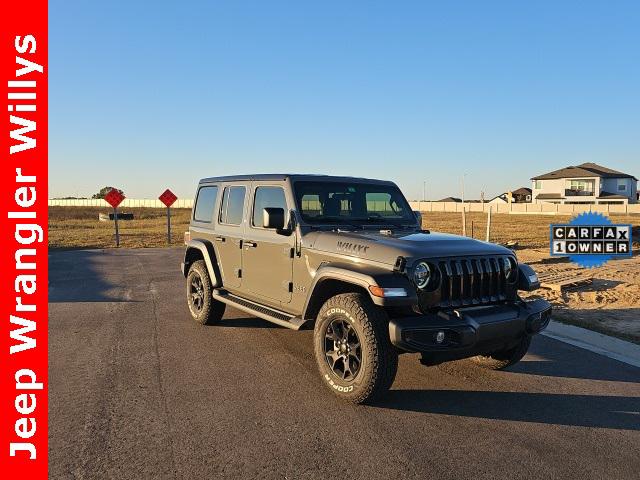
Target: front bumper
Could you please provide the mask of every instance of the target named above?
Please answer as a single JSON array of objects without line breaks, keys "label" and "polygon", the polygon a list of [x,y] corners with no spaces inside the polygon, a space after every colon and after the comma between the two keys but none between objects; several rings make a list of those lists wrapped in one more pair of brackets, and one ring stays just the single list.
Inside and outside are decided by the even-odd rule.
[{"label": "front bumper", "polygon": [[528,302],[522,301],[511,304],[463,308],[431,314],[391,319],[389,325],[390,342],[403,351],[429,353],[446,360],[484,354],[505,348],[510,348],[519,342],[523,336],[538,333],[548,326],[551,315],[551,304],[543,299],[539,299]]}]

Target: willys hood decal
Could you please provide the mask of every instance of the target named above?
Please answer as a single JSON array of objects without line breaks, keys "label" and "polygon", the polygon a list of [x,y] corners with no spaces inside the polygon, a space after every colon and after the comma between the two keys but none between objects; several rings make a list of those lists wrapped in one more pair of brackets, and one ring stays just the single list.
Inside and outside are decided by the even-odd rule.
[{"label": "willys hood decal", "polygon": [[511,250],[498,245],[477,240],[462,236],[440,233],[430,233],[414,232],[406,233],[398,232],[390,234],[373,231],[325,231],[321,232],[313,232],[305,236],[305,247],[330,253],[346,254],[353,257],[364,258],[381,263],[394,264],[398,256],[415,259],[420,258],[436,258],[462,256],[512,254]]}]

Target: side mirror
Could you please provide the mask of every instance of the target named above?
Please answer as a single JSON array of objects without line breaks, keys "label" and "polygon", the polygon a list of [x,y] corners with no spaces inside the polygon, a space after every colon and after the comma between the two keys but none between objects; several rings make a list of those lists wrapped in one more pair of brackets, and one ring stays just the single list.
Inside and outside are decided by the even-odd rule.
[{"label": "side mirror", "polygon": [[275,229],[279,231],[283,230],[285,226],[285,212],[283,208],[273,207],[268,207],[263,209],[263,227],[269,229]]},{"label": "side mirror", "polygon": [[420,211],[413,211],[414,214],[416,218],[419,228],[422,228],[422,215]]}]

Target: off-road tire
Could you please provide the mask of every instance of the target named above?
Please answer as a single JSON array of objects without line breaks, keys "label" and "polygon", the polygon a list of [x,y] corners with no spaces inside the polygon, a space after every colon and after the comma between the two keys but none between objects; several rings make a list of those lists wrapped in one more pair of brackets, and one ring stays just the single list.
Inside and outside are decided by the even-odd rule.
[{"label": "off-road tire", "polygon": [[[222,318],[225,312],[226,304],[216,300],[212,296],[212,284],[204,260],[199,260],[190,265],[186,281],[186,288],[187,302],[192,318],[198,323],[204,325],[212,325],[218,323]],[[202,294],[200,300],[195,300],[193,293],[194,283],[200,281]]]},{"label": "off-road tire", "polygon": [[521,340],[519,344],[511,349],[495,352],[485,356],[478,356],[472,357],[472,360],[479,365],[485,368],[495,370],[501,370],[513,365],[520,361],[524,357],[528,350],[531,342],[531,335],[525,335]]},{"label": "off-road tire", "polygon": [[[398,352],[390,342],[388,330],[389,319],[385,311],[374,305],[368,297],[359,293],[347,293],[334,296],[327,300],[318,313],[314,331],[314,349],[317,363],[323,381],[337,396],[352,403],[360,404],[374,400],[390,388],[395,378],[398,364]],[[359,368],[352,379],[348,380],[339,377],[332,369],[326,357],[326,335],[334,320],[346,322],[354,329],[360,344],[361,360]]]}]

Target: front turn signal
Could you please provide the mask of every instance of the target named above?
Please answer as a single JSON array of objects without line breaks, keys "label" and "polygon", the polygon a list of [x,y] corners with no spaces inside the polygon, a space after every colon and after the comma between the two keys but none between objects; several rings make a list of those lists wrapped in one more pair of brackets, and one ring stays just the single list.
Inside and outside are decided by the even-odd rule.
[{"label": "front turn signal", "polygon": [[369,286],[369,290],[371,294],[377,297],[385,298],[396,297],[407,297],[409,292],[404,288],[385,288],[375,285]]}]

